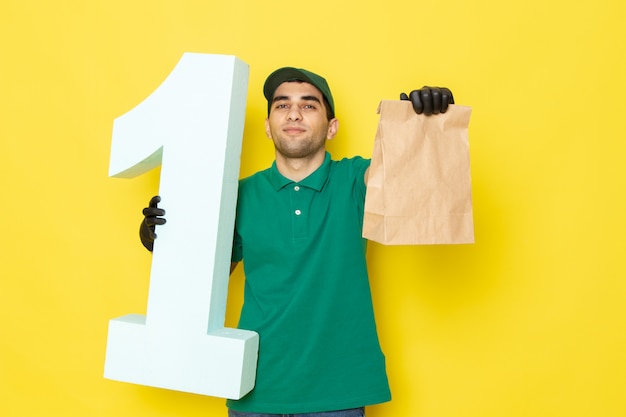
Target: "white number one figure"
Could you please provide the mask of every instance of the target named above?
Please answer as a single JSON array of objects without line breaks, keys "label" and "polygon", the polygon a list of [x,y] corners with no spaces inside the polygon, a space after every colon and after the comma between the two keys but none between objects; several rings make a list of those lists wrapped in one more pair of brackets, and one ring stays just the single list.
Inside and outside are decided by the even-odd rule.
[{"label": "white number one figure", "polygon": [[224,398],[240,399],[254,387],[259,337],[255,332],[224,328],[224,321],[234,225],[249,66],[233,56],[186,53],[162,85],[138,106],[114,120],[109,176],[131,178],[144,173],[161,164],[160,193],[167,212],[167,224],[158,228],[152,259],[147,315],[126,315],[112,320],[109,325],[104,376],[109,379]]}]

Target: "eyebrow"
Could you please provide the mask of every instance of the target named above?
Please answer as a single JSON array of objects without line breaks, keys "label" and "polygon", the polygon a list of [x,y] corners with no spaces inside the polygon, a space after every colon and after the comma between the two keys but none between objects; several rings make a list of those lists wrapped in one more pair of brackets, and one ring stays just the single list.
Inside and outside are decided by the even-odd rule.
[{"label": "eyebrow", "polygon": [[[301,100],[306,101],[313,101],[321,104],[321,102],[319,98],[315,96],[309,95],[308,96],[304,96],[300,97]],[[274,103],[278,101],[288,100],[292,99],[288,96],[275,96],[272,101],[272,103]]]}]

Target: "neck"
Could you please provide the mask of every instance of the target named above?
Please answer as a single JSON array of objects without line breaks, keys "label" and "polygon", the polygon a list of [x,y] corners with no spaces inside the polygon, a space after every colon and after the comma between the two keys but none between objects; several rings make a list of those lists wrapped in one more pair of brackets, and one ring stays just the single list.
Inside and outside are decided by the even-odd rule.
[{"label": "neck", "polygon": [[298,182],[309,176],[323,164],[325,157],[325,151],[313,155],[301,158],[290,158],[280,154],[281,153],[276,153],[276,165],[279,172],[285,177],[295,182]]}]

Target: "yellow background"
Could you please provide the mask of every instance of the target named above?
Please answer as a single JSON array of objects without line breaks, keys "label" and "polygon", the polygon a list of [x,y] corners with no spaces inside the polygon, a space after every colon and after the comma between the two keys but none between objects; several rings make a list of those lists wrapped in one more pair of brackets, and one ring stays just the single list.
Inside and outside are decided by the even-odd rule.
[{"label": "yellow background", "polygon": [[[267,73],[282,65],[303,66],[325,75],[334,91],[341,126],[338,137],[329,145],[334,157],[371,154],[379,101],[428,83],[451,87],[458,103],[473,107],[470,134],[476,244],[464,246],[387,247],[371,244],[369,254],[378,323],[394,397],[393,402],[369,408],[368,416],[459,417],[524,416],[611,417],[626,416],[626,256],[625,81],[626,6],[622,0],[494,2],[490,0],[265,2],[253,0],[179,1],[50,1],[2,0],[0,12],[0,416],[225,416],[224,400],[104,380],[103,371],[108,319],[129,313],[145,313],[151,256],[140,246],[137,233],[141,209],[158,188],[158,170],[131,181],[107,177],[113,119],[137,105],[165,79],[185,51],[237,55],[251,66],[242,166],[242,176],[270,165],[274,152],[262,129],[266,106],[260,90]],[[240,270],[232,280],[227,324],[236,324],[242,277]]]}]

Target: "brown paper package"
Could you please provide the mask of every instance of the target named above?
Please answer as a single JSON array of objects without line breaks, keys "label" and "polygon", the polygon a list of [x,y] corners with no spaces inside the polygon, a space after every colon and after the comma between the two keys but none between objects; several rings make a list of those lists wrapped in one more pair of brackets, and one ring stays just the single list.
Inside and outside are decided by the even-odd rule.
[{"label": "brown paper package", "polygon": [[380,116],[368,178],[363,230],[363,237],[387,245],[448,244],[463,244],[474,243],[474,237],[468,131],[471,107],[451,105],[444,114],[429,116],[417,115],[409,101],[381,101],[378,110]]}]

